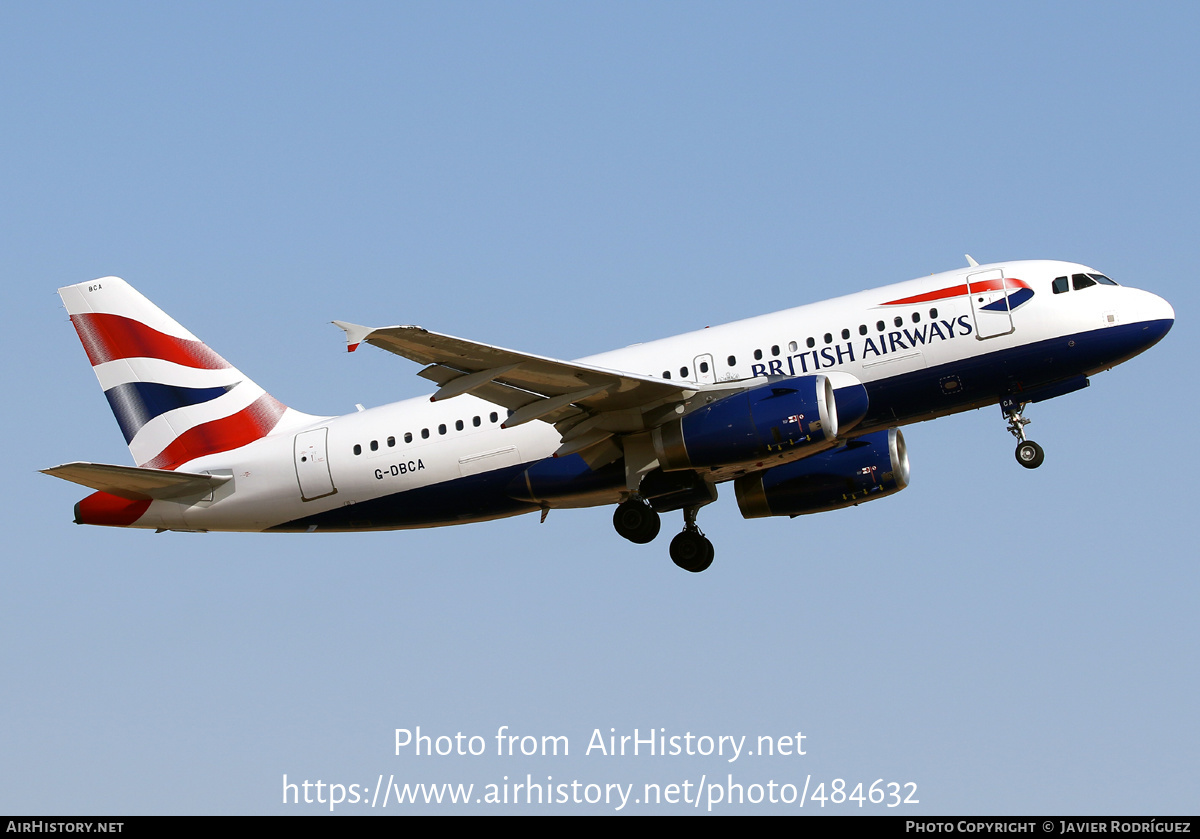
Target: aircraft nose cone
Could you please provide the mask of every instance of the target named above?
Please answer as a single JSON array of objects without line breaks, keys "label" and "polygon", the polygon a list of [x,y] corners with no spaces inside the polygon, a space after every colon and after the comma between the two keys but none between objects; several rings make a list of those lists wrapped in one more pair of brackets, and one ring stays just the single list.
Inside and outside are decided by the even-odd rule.
[{"label": "aircraft nose cone", "polygon": [[1149,347],[1161,340],[1172,328],[1175,318],[1175,312],[1171,304],[1164,299],[1154,294],[1147,292],[1143,292],[1145,298],[1140,302],[1138,319],[1147,333],[1145,347]]},{"label": "aircraft nose cone", "polygon": [[1150,295],[1152,299],[1151,307],[1154,312],[1154,319],[1170,321],[1166,328],[1169,330],[1175,319],[1175,311],[1169,302],[1162,298],[1155,295]]}]

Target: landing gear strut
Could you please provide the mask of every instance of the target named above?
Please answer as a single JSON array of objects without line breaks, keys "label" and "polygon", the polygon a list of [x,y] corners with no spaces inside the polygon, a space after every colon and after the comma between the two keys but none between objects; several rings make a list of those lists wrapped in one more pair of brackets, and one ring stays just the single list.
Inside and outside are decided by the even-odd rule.
[{"label": "landing gear strut", "polygon": [[619,505],[614,513],[613,524],[618,534],[636,544],[647,544],[655,539],[661,529],[661,521],[658,513],[644,500],[639,497],[633,497]]},{"label": "landing gear strut", "polygon": [[1001,402],[1002,411],[1008,422],[1008,429],[1018,441],[1015,453],[1016,460],[1024,467],[1030,469],[1036,468],[1042,464],[1045,456],[1044,451],[1039,444],[1025,438],[1024,427],[1031,422],[1021,414],[1026,403],[1011,403]]},{"label": "landing gear strut", "polygon": [[706,570],[712,563],[715,552],[713,545],[703,534],[695,523],[699,506],[684,507],[685,529],[674,537],[670,545],[670,554],[674,563],[685,570],[696,573]]}]

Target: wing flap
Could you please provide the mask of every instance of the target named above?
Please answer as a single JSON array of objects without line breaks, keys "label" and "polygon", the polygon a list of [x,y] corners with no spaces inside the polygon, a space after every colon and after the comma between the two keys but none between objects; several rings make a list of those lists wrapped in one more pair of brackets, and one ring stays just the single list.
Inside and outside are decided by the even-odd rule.
[{"label": "wing flap", "polygon": [[132,500],[173,499],[193,495],[207,494],[231,479],[230,475],[214,475],[180,472],[142,467],[135,467],[84,462],[73,462],[41,470],[42,474],[47,474],[116,496]]}]

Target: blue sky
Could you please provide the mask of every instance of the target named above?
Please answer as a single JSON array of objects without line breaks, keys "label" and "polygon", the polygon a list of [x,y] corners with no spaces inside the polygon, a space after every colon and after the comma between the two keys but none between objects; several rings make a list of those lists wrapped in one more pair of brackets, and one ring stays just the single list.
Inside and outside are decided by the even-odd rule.
[{"label": "blue sky", "polygon": [[[317,813],[323,808],[280,805],[282,780],[499,783],[501,778],[661,785],[734,774],[735,783],[916,782],[920,802],[888,813],[1163,813],[1195,810],[1198,618],[1191,463],[1176,456],[1197,410],[1192,381],[1197,213],[1196,6],[1112,4],[605,4],[9,4],[0,10],[0,242],[7,307],[4,433],[12,450],[4,487],[5,579],[0,602],[0,811],[51,813]],[[1171,300],[1179,320],[1163,344],[1074,394],[1032,407],[1030,432],[1048,451],[1041,470],[1020,470],[997,408],[907,428],[913,485],[879,504],[793,520],[741,520],[730,490],[701,516],[718,558],[702,576],[677,571],[661,543],[634,547],[613,534],[608,508],[429,531],[318,536],[158,534],[73,526],[78,491],[35,470],[71,460],[129,463],[129,454],[55,294],[58,286],[119,274],[288,405],[328,415],[428,392],[417,366],[378,351],[347,354],[333,320],[412,324],[566,359],[956,267],[967,251],[983,262],[1027,258],[1074,259]],[[789,758],[606,758],[582,754],[593,730],[748,736],[805,733],[807,755]],[[566,734],[572,755],[548,758],[394,756],[394,728],[442,734]],[[585,804],[531,809],[580,814],[612,810]]]}]

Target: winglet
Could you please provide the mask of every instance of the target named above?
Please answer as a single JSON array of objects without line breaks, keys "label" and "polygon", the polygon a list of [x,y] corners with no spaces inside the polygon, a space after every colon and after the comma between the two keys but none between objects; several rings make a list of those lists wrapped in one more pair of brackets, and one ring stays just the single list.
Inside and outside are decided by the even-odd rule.
[{"label": "winglet", "polygon": [[354,352],[360,344],[374,329],[372,328],[346,322],[334,320],[332,323],[345,331],[347,339],[347,352]]},{"label": "winglet", "polygon": [[965,254],[965,257],[968,263],[969,267],[978,267],[978,262],[969,254]]}]

